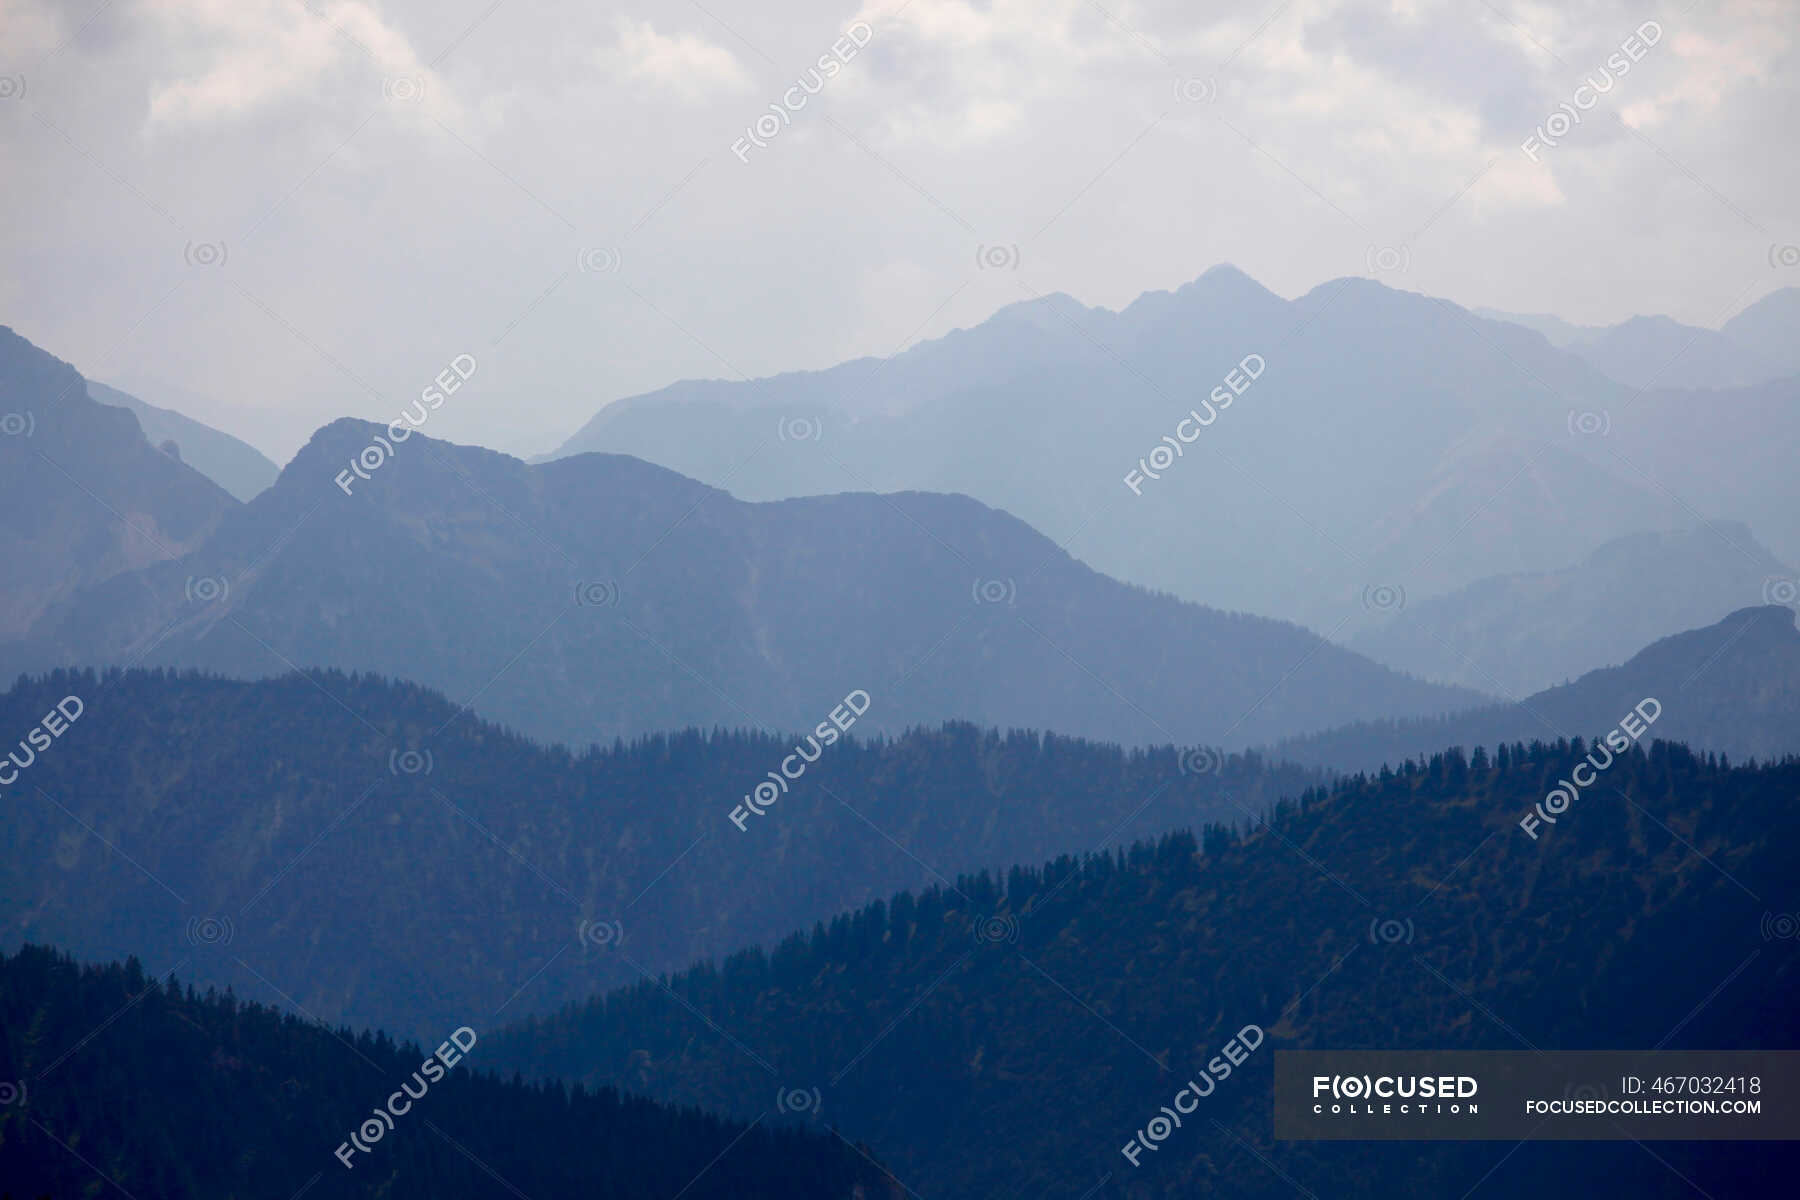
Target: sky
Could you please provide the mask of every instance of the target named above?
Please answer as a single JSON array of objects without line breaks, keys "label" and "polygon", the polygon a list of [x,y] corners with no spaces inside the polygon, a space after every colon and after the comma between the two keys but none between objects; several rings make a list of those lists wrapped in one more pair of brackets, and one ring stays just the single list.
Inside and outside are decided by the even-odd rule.
[{"label": "sky", "polygon": [[469,382],[430,414],[426,434],[528,455],[553,448],[608,402],[689,377],[747,378],[895,352],[1048,292],[1115,309],[1229,261],[1285,297],[1349,274],[1476,305],[1605,324],[1650,312],[1713,328],[1768,291],[1800,283],[1798,8],[1791,1],[1648,4],[1443,0],[1261,0],[1202,5],[1116,0],[761,0],[570,3],[559,0],[77,0],[0,0],[0,321],[94,377],[228,430],[282,462],[335,416],[391,420],[459,356],[474,360]]}]

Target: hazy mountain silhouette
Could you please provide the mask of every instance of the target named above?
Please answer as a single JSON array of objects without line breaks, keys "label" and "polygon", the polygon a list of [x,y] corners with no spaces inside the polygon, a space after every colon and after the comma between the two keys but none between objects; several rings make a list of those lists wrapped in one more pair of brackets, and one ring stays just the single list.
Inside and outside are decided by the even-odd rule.
[{"label": "hazy mountain silhouette", "polygon": [[952,717],[1133,743],[1255,744],[1369,715],[1443,714],[1479,700],[1473,693],[1410,680],[1288,624],[1211,610],[1121,584],[1088,569],[1017,519],[961,496],[850,494],[754,505],[632,458],[589,454],[532,467],[504,455],[413,436],[363,481],[348,469],[383,428],[344,419],[322,429],[269,490],[233,513],[195,554],[87,589],[46,613],[0,663],[9,673],[72,664],[178,665],[249,677],[320,665],[416,680],[534,737],[577,745],[657,730],[720,724],[809,731],[852,690],[874,697],[860,729],[895,731]]},{"label": "hazy mountain silhouette", "polygon": [[1791,373],[1800,372],[1800,288],[1790,287],[1772,292],[1750,305],[1724,324],[1721,332],[1738,345]]},{"label": "hazy mountain silhouette", "polygon": [[1618,725],[1619,720],[1646,697],[1656,697],[1663,709],[1653,728],[1656,735],[1736,758],[1770,758],[1800,752],[1800,640],[1794,608],[1768,604],[1735,611],[1713,625],[1664,638],[1617,666],[1590,671],[1572,682],[1541,691],[1515,703],[1497,705],[1441,719],[1414,721],[1363,721],[1344,728],[1281,742],[1270,752],[1282,758],[1345,769],[1370,769],[1439,747],[1489,745],[1502,741],[1601,736]]},{"label": "hazy mountain silhouette", "polygon": [[87,391],[97,402],[133,411],[148,441],[159,447],[173,441],[179,449],[180,458],[210,478],[241,501],[247,501],[272,484],[280,469],[254,448],[236,438],[172,410],[151,405],[130,394],[104,384],[88,380]]},{"label": "hazy mountain silhouette", "polygon": [[1614,380],[1637,388],[1716,388],[1751,385],[1780,377],[1791,372],[1781,362],[1769,361],[1722,332],[1684,325],[1664,316],[1637,316],[1605,330],[1596,337],[1571,345],[1571,351]]},{"label": "hazy mountain silhouette", "polygon": [[1653,641],[1710,623],[1757,600],[1794,599],[1800,573],[1775,559],[1740,522],[1719,522],[1679,532],[1631,534],[1608,543],[1575,565],[1559,571],[1496,576],[1406,607],[1385,626],[1356,637],[1349,645],[1376,660],[1418,676],[1518,699],[1603,666],[1619,664]]},{"label": "hazy mountain silhouette", "polygon": [[199,545],[236,504],[229,494],[192,467],[150,445],[132,414],[94,402],[77,371],[0,325],[0,507],[8,516],[0,533],[0,559],[6,563],[6,580],[0,591],[0,636],[24,630],[50,605],[86,586],[147,564],[179,556]]},{"label": "hazy mountain silhouette", "polygon": [[[1678,463],[1667,476],[1618,459],[1606,437],[1615,420],[1679,459],[1686,415],[1601,371],[1533,330],[1363,279],[1338,279],[1289,302],[1224,265],[1173,292],[1148,293],[1117,313],[1053,295],[1007,307],[988,321],[881,360],[862,359],[823,371],[739,382],[691,382],[606,405],[559,453],[600,450],[634,454],[754,500],[854,490],[930,489],[965,493],[1016,514],[1103,572],[1205,603],[1291,619],[1347,637],[1385,616],[1364,606],[1365,592],[1398,588],[1419,599],[1502,572],[1556,570],[1621,534],[1693,523],[1691,477],[1712,465]],[[1756,463],[1743,424],[1728,421],[1730,443],[1750,451],[1741,507],[1702,507],[1701,515],[1744,518],[1778,502],[1800,510],[1793,472]],[[1697,376],[1667,375],[1662,384],[1752,378],[1724,366],[1747,361],[1691,349],[1676,364],[1702,364]],[[1227,410],[1198,408],[1252,354],[1266,365]],[[1769,530],[1778,552],[1800,558],[1800,532]],[[1631,363],[1636,328],[1609,331]],[[1793,410],[1800,383],[1775,386]],[[1733,407],[1736,393],[1722,393],[1706,407]],[[1181,422],[1197,410],[1208,426]]]},{"label": "hazy mountain silhouette", "polygon": [[1541,332],[1552,344],[1570,351],[1613,379],[1633,387],[1710,388],[1752,385],[1800,373],[1800,289],[1786,288],[1769,293],[1716,330],[1684,324],[1665,316],[1636,316],[1612,326],[1581,326],[1547,314],[1516,314],[1482,307],[1474,310],[1480,316],[1523,326]]}]

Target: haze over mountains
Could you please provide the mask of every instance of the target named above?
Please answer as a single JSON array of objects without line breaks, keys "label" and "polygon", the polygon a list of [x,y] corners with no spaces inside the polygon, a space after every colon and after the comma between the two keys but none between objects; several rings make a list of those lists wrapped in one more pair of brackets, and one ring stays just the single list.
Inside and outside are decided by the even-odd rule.
[{"label": "haze over mountains", "polygon": [[1348,644],[1375,659],[1423,678],[1455,683],[1510,698],[1520,698],[1604,666],[1617,665],[1671,631],[1699,628],[1756,602],[1793,604],[1800,593],[1800,572],[1774,558],[1740,522],[1718,522],[1679,532],[1629,534],[1605,544],[1575,566],[1558,571],[1500,576],[1481,580],[1449,594],[1411,603],[1382,626],[1356,636]]},{"label": "haze over mountains", "polygon": [[242,501],[247,501],[273,483],[280,468],[247,443],[175,411],[149,404],[123,391],[97,382],[87,381],[87,392],[97,402],[133,411],[147,439],[160,449],[173,442],[178,456]]},{"label": "haze over mountains", "polygon": [[[1655,322],[1616,331],[1615,377],[1531,329],[1363,279],[1334,280],[1288,302],[1233,268],[1220,265],[1175,292],[1148,293],[1117,313],[1055,295],[1006,307],[986,322],[880,360],[861,359],[823,371],[736,382],[689,382],[606,405],[559,453],[602,450],[635,454],[755,500],[856,489],[926,488],[966,493],[1015,514],[1103,572],[1204,603],[1297,620],[1331,636],[1349,637],[1386,617],[1402,595],[1414,602],[1499,574],[1561,570],[1626,533],[1689,527],[1699,518],[1744,520],[1784,561],[1800,560],[1800,484],[1763,449],[1800,438],[1800,363],[1786,365],[1800,336],[1795,289],[1775,293],[1744,312],[1734,329],[1758,349],[1735,356],[1737,365],[1781,351],[1774,367],[1684,374],[1641,357],[1646,343],[1682,363]],[[1239,395],[1227,388],[1210,410],[1201,406],[1251,354],[1267,364]]]},{"label": "haze over mountains", "polygon": [[1183,603],[1099,576],[1013,517],[961,496],[849,494],[753,505],[630,457],[588,454],[532,467],[503,455],[414,435],[362,480],[350,466],[385,430],[347,418],[322,429],[266,492],[221,516],[216,532],[182,560],[112,577],[60,600],[0,653],[4,674],[82,663],[190,666],[251,678],[317,665],[414,679],[534,737],[577,745],[692,725],[754,725],[784,731],[811,729],[852,690],[873,696],[864,729],[892,731],[953,718],[1122,741],[1248,745],[1339,724],[1374,711],[1389,716],[1442,714],[1477,702],[1475,693],[1410,680],[1287,624]]},{"label": "haze over mountains", "polygon": [[190,467],[150,446],[132,414],[94,402],[77,371],[0,325],[0,507],[8,516],[0,533],[0,557],[5,561],[6,583],[0,590],[0,638],[24,631],[49,606],[88,585],[153,562],[179,557],[203,542],[236,503],[219,486]]},{"label": "haze over mountains", "polygon": [[[1540,1012],[1558,995],[1589,998],[1537,1033],[1561,1046],[1649,1033],[1691,998],[1632,1006],[1670,942],[1745,923],[1743,892],[1775,894],[1792,827],[1793,763],[1733,772],[1710,755],[1771,760],[1800,752],[1800,642],[1782,539],[1800,535],[1800,513],[1764,506],[1781,494],[1795,381],[1634,395],[1535,332],[1359,281],[1285,303],[1223,269],[1113,315],[1052,297],[897,358],[767,383],[683,385],[604,410],[584,437],[670,439],[773,497],[800,480],[820,494],[754,501],[624,453],[580,452],[536,464],[346,418],[327,426],[265,487],[242,443],[97,385],[8,332],[0,348],[9,411],[5,487],[24,512],[0,673],[37,672],[0,696],[0,725],[32,731],[75,696],[80,720],[5,765],[15,847],[0,877],[12,938],[178,974],[322,1017],[423,1037],[486,1013],[498,1065],[601,1090],[472,1083],[472,1112],[523,1104],[543,1123],[737,1163],[718,1193],[892,1194],[903,1178],[944,1194],[1089,1193],[1171,1064],[1257,1021],[1273,1045],[1499,1045],[1452,998]],[[389,1037],[333,1038],[223,1000],[160,992],[131,965],[82,972],[35,949],[0,965],[23,996],[0,1012],[0,1068],[27,1070],[49,1007],[151,996],[125,1028],[150,1041],[283,1075],[294,1139],[329,1126],[341,1098],[311,1065],[327,1042],[398,1063]],[[1238,1150],[1356,1196],[1457,1187],[1495,1167],[1473,1152],[1268,1146],[1266,1066],[1243,1075],[1244,1104],[1217,1108],[1205,1148],[1131,1182],[1143,1197],[1221,1187]],[[1283,320],[1287,337],[1217,368],[1233,398],[1170,462],[1147,463],[1114,511],[1065,486],[1108,438]],[[1209,607],[1104,576],[1071,553],[1080,548],[1217,587],[1347,587],[1334,553],[1368,577],[1324,639],[1296,624]],[[1542,861],[1513,822],[1582,748],[1650,696],[1658,745],[1622,756]],[[201,1190],[238,1186],[230,1169],[171,1176],[132,1139],[153,1125],[171,1145],[218,1135],[206,1119],[83,1112],[52,1091],[57,1126],[104,1148],[114,1176]],[[1660,1184],[1631,1160],[1535,1149],[1503,1169],[1515,1189]],[[916,469],[1080,518],[1065,547],[982,499],[927,490],[870,491],[870,474]],[[1687,1032],[1727,1045],[1790,1004],[1787,974],[1770,963]],[[1389,908],[1409,933],[1431,903],[1456,913],[1405,971],[1380,961]],[[551,1188],[619,1183],[555,1155],[525,1163],[494,1141],[484,1154]],[[1723,1191],[1781,1160],[1698,1149],[1677,1158]],[[19,1177],[65,1187],[69,1167],[37,1136],[0,1143]],[[829,1110],[833,1141],[765,1133],[762,1089],[789,1123]],[[1545,436],[1550,377],[1597,400]],[[1581,934],[1485,940],[1524,910]],[[1333,386],[1366,396],[1379,382],[1398,407],[1350,413],[1325,402]],[[1073,1079],[1084,1108],[1043,1123],[1043,1094]],[[1309,471],[1335,490],[1315,490],[1331,529],[1299,512]],[[1542,385],[1521,394],[1468,338]],[[1164,381],[1087,335],[1097,322]],[[236,1068],[194,1087],[219,1095],[243,1085]],[[967,1138],[978,1127],[1007,1139],[998,1157]],[[724,1116],[621,1099],[614,1087]],[[1696,846],[1735,886],[1680,857]],[[1657,876],[1654,900],[1618,879]]]},{"label": "haze over mountains", "polygon": [[1766,382],[1800,373],[1800,288],[1777,289],[1741,310],[1717,331],[1684,324],[1664,316],[1636,316],[1613,326],[1578,326],[1546,314],[1515,314],[1482,307],[1474,310],[1480,316],[1522,325],[1544,334],[1553,345],[1570,351],[1617,381],[1634,387],[1719,388]]},{"label": "haze over mountains", "polygon": [[1772,0],[1615,6],[1451,2],[574,4],[0,0],[0,254],[0,560],[0,1200],[1789,1200],[1800,1169],[1800,257],[1796,14]]},{"label": "haze over mountains", "polygon": [[1736,611],[1710,627],[1688,631],[1655,642],[1619,666],[1593,670],[1572,681],[1516,701],[1439,718],[1416,721],[1362,721],[1345,728],[1283,741],[1270,752],[1286,760],[1366,771],[1447,746],[1473,747],[1501,742],[1601,737],[1647,697],[1657,698],[1663,710],[1655,721],[1655,735],[1742,759],[1772,760],[1800,752],[1800,639],[1794,607],[1762,605]]}]

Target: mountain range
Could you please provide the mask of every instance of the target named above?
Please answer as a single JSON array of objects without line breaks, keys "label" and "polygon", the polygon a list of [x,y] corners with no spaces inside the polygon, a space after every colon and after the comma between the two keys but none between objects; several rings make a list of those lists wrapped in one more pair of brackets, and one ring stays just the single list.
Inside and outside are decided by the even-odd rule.
[{"label": "mountain range", "polygon": [[1800,287],[1774,290],[1737,313],[1718,330],[1688,325],[1660,315],[1640,315],[1611,326],[1580,326],[1548,314],[1516,314],[1482,307],[1472,310],[1479,316],[1521,325],[1543,334],[1553,345],[1570,351],[1614,380],[1632,387],[1715,388],[1759,384],[1800,373],[1800,354],[1795,335],[1800,326]]},{"label": "mountain range", "polygon": [[[752,499],[912,487],[964,493],[1014,513],[1102,572],[1206,604],[1282,617],[1344,639],[1375,626],[1399,607],[1498,575],[1564,569],[1618,536],[1718,519],[1750,520],[1782,559],[1800,559],[1800,489],[1765,449],[1800,436],[1800,381],[1781,372],[1646,378],[1653,391],[1615,378],[1534,330],[1360,278],[1335,280],[1288,301],[1225,265],[1172,292],[1148,293],[1116,313],[1055,294],[1009,306],[978,326],[916,345],[890,358],[747,381],[691,381],[605,405],[558,453],[628,452]],[[1800,342],[1793,290],[1772,295],[1741,316],[1761,345]]]},{"label": "mountain range", "polygon": [[617,1093],[501,1081],[487,1064],[486,1029],[447,1024],[422,1045],[318,1024],[271,1006],[241,1003],[231,992],[198,994],[172,972],[146,973],[137,959],[85,967],[44,947],[28,946],[0,964],[0,1185],[6,1196],[248,1197],[297,1196],[438,1200],[446,1197],[602,1195],[632,1200],[810,1196],[828,1200],[899,1200],[899,1189],[863,1148],[819,1129],[782,1121],[772,1096],[767,1120],[727,1121]]},{"label": "mountain range", "polygon": [[[508,1028],[492,1044],[504,1065],[743,1115],[758,1112],[771,1089],[803,1089],[846,1136],[867,1140],[912,1195],[1083,1197],[1103,1188],[1130,1197],[1293,1197],[1677,1195],[1763,1196],[1799,1162],[1792,1142],[1658,1142],[1654,1156],[1629,1142],[1278,1142],[1271,1139],[1271,1065],[1276,1053],[1299,1048],[1556,1050],[1627,1047],[1795,1049],[1800,969],[1784,914],[1795,906],[1790,851],[1799,828],[1800,759],[1749,770],[1658,742],[1622,754],[1561,823],[1530,838],[1518,822],[1587,750],[1568,741],[1467,755],[1453,751],[1298,796],[1249,829],[1213,829],[904,893],[788,939]],[[1121,1151],[1227,1045],[1238,1066],[1133,1160]]]},{"label": "mountain range", "polygon": [[147,440],[191,465],[241,501],[249,500],[273,483],[280,469],[249,444],[173,410],[152,405],[124,391],[91,380],[87,382],[87,392],[96,402],[133,411]]},{"label": "mountain range", "polygon": [[152,447],[131,413],[94,402],[77,371],[0,325],[0,506],[9,516],[0,532],[0,558],[6,563],[6,583],[0,590],[0,638],[22,633],[51,606],[88,586],[143,566],[180,557],[205,541],[236,504],[222,488],[179,460]]},{"label": "mountain range", "polygon": [[1569,683],[1546,689],[1513,703],[1490,706],[1442,718],[1413,721],[1363,721],[1338,729],[1279,742],[1269,752],[1283,759],[1349,770],[1369,770],[1447,746],[1471,747],[1509,741],[1601,736],[1647,698],[1658,700],[1662,710],[1654,725],[1656,735],[1737,758],[1776,759],[1800,751],[1800,639],[1794,607],[1762,605],[1735,611],[1713,625],[1661,639],[1618,666],[1594,670]]},{"label": "mountain range", "polygon": [[[1478,702],[1477,693],[1407,679],[1290,624],[1206,608],[1106,579],[1015,518],[960,495],[852,493],[757,505],[624,455],[583,455],[539,465],[414,434],[389,452],[386,428],[345,418],[322,429],[264,493],[239,506],[196,472],[136,439],[141,458],[212,499],[207,521],[164,562],[35,592],[15,581],[22,635],[0,645],[0,676],[70,665],[136,664],[193,667],[250,678],[321,666],[413,679],[535,738],[576,746],[697,724],[811,730],[850,692],[872,696],[862,729],[892,732],[953,718],[1125,742],[1252,745],[1365,717],[1441,714]],[[101,467],[78,458],[86,423],[113,412],[77,395],[81,408],[45,409],[35,446],[68,440],[69,475],[98,478]],[[104,529],[111,515],[66,481],[34,501]]]},{"label": "mountain range", "polygon": [[1794,604],[1800,572],[1774,558],[1740,522],[1714,522],[1687,530],[1630,534],[1604,544],[1576,566],[1557,571],[1498,576],[1407,606],[1384,625],[1357,636],[1348,644],[1369,657],[1419,676],[1517,699],[1605,666],[1617,665],[1669,632],[1703,627],[1755,601]]},{"label": "mountain range", "polygon": [[1320,773],[1198,747],[1135,751],[1058,736],[955,724],[888,739],[841,736],[828,744],[766,733],[681,730],[574,756],[459,714],[457,705],[414,685],[321,672],[254,682],[138,670],[120,673],[65,672],[23,682],[0,698],[0,730],[40,730],[47,712],[77,717],[47,749],[8,746],[25,769],[0,756],[11,855],[0,861],[0,912],[6,913],[5,944],[51,943],[90,961],[139,956],[147,966],[331,1019],[418,1037],[447,1024],[537,1012],[786,933],[892,893],[965,871],[1113,844],[1203,822],[1245,818],[1323,779]]}]

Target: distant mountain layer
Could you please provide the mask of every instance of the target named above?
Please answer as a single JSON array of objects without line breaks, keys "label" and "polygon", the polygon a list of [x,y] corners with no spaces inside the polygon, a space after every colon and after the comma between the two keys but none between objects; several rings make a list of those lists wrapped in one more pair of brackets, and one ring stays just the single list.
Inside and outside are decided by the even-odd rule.
[{"label": "distant mountain layer", "polygon": [[1714,622],[1757,601],[1793,603],[1800,585],[1800,572],[1776,560],[1741,523],[1717,522],[1685,532],[1632,534],[1605,544],[1577,565],[1559,571],[1502,576],[1479,581],[1453,593],[1409,604],[1385,625],[1351,640],[1351,647],[1393,667],[1424,678],[1461,685],[1512,698],[1523,697],[1600,667],[1618,664],[1655,640]]},{"label": "distant mountain layer", "polygon": [[1800,287],[1789,287],[1771,293],[1749,306],[1725,323],[1721,332],[1735,343],[1790,372],[1800,372],[1800,337],[1795,336],[1800,327]]},{"label": "distant mountain layer", "polygon": [[1616,381],[1635,387],[1688,388],[1720,388],[1758,384],[1800,373],[1800,287],[1775,290],[1746,308],[1717,331],[1683,324],[1665,316],[1637,316],[1613,326],[1578,326],[1546,314],[1514,314],[1492,309],[1475,309],[1479,316],[1520,325],[1540,332],[1554,345],[1568,350]]},{"label": "distant mountain layer", "polygon": [[1793,607],[1767,605],[1736,611],[1714,625],[1659,640],[1619,666],[1589,672],[1573,682],[1539,692],[1516,703],[1489,707],[1441,719],[1394,722],[1359,722],[1344,728],[1281,742],[1271,752],[1284,759],[1351,770],[1371,769],[1441,747],[1491,745],[1500,741],[1602,736],[1646,697],[1656,698],[1662,710],[1653,728],[1656,736],[1687,742],[1737,758],[1772,758],[1800,752],[1800,636]]},{"label": "distant mountain layer", "polygon": [[137,961],[85,968],[42,947],[0,957],[0,1176],[7,1196],[96,1196],[105,1190],[129,1197],[351,1197],[387,1200],[475,1200],[496,1195],[725,1199],[898,1200],[903,1193],[861,1148],[821,1130],[725,1120],[618,1094],[500,1082],[486,1044],[492,1028],[478,1016],[434,1029],[423,1046],[323,1027],[290,1012],[182,987],[182,971],[147,974]]},{"label": "distant mountain layer", "polygon": [[771,1088],[800,1089],[845,1136],[866,1140],[915,1196],[1187,1198],[1533,1196],[1779,1195],[1798,1160],[1793,1143],[1611,1142],[1274,1142],[1270,1083],[1275,1055],[1290,1049],[1540,1050],[1645,1048],[1800,1049],[1800,978],[1788,924],[1800,823],[1800,763],[1732,771],[1664,743],[1630,752],[1535,841],[1517,823],[1587,751],[1566,743],[1468,758],[1453,753],[1307,795],[1243,834],[1218,829],[1004,875],[967,877],[879,903],[793,938],[510,1028],[492,1043],[499,1062],[745,1115],[761,1111]]},{"label": "distant mountain layer", "polygon": [[[1148,293],[1117,313],[1054,294],[1007,307],[983,323],[878,359],[748,381],[691,381],[605,405],[558,453],[627,452],[756,501],[864,489],[962,492],[1015,514],[1104,573],[1203,603],[1297,621],[1345,639],[1384,620],[1400,596],[1419,601],[1498,574],[1558,570],[1625,533],[1690,526],[1696,517],[1748,520],[1784,559],[1800,560],[1800,485],[1788,465],[1763,461],[1768,445],[1800,443],[1800,379],[1719,344],[1718,332],[1689,347],[1656,322],[1595,333],[1612,376],[1536,331],[1363,279],[1334,280],[1290,302],[1224,265],[1172,292]],[[1764,324],[1800,344],[1800,326],[1772,296]]]},{"label": "distant mountain layer", "polygon": [[34,622],[28,638],[0,648],[0,675],[72,664],[176,665],[253,678],[316,665],[414,679],[536,738],[579,745],[693,724],[812,730],[853,691],[870,696],[858,730],[894,732],[947,719],[1044,729],[1132,744],[1254,744],[1366,717],[1446,713],[1479,701],[1473,693],[1410,680],[1288,624],[1202,608],[1121,584],[1091,571],[1018,520],[960,496],[851,494],[755,505],[628,457],[587,455],[533,467],[499,454],[413,436],[386,453],[384,427],[343,419],[320,431],[268,490],[232,513],[194,554],[81,591]]},{"label": "distant mountain layer", "polygon": [[0,638],[26,629],[47,607],[84,587],[148,564],[181,556],[201,543],[236,505],[232,497],[201,473],[149,445],[132,415],[91,400],[85,382],[73,367],[43,352],[5,326],[0,326],[0,509],[7,517],[0,529],[0,560],[5,562],[5,581],[0,586]]},{"label": "distant mountain layer", "polygon": [[169,409],[156,407],[120,390],[88,380],[87,391],[95,401],[134,412],[147,439],[160,449],[173,442],[178,456],[242,501],[247,501],[273,483],[280,469],[260,452],[240,440]]},{"label": "distant mountain layer", "polygon": [[[99,678],[83,673],[32,681],[0,696],[0,724],[24,770],[0,756],[9,853],[0,860],[0,943],[52,942],[88,959],[138,954],[150,968],[294,1005],[320,1017],[420,1035],[486,1014],[526,1015],[785,933],[946,873],[1047,856],[1256,812],[1320,780],[1316,773],[1198,749],[1133,752],[1052,735],[1004,734],[960,724],[880,742],[771,735],[688,731],[578,757],[542,748],[464,715],[442,697],[414,686],[325,673],[252,683],[141,672]],[[12,744],[34,729],[47,748]]]}]

